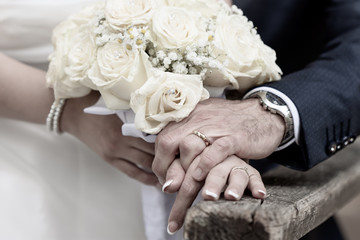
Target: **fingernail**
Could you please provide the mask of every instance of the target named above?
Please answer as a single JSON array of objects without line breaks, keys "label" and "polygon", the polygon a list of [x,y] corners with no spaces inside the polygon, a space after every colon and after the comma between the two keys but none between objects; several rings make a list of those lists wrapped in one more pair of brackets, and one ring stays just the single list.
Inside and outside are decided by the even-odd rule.
[{"label": "fingernail", "polygon": [[171,180],[166,181],[162,188],[162,191],[165,192],[166,188],[171,185],[172,181],[173,182],[172,178]]},{"label": "fingernail", "polygon": [[178,224],[175,222],[170,222],[167,227],[167,233],[170,235],[174,235],[178,230]]},{"label": "fingernail", "polygon": [[266,192],[262,190],[258,190],[258,191],[264,198],[266,196]]},{"label": "fingernail", "polygon": [[228,194],[233,197],[237,200],[241,199],[240,198],[240,196],[236,193],[230,190],[229,189]]},{"label": "fingernail", "polygon": [[208,190],[205,190],[205,193],[206,195],[212,197],[215,201],[218,197],[218,195]]},{"label": "fingernail", "polygon": [[201,180],[203,171],[201,170],[203,169],[197,168],[196,167],[195,173],[194,171],[193,178],[195,178],[197,180]]}]

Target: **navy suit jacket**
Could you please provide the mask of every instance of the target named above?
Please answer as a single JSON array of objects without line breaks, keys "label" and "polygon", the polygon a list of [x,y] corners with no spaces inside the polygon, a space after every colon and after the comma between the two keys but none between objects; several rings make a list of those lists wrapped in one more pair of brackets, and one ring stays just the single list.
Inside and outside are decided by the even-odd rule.
[{"label": "navy suit jacket", "polygon": [[299,145],[294,144],[284,150],[273,153],[269,158],[273,161],[298,170],[307,170],[335,153],[329,149],[335,146],[339,150],[346,147],[349,139],[360,134],[360,0],[239,0],[234,2],[255,25],[264,42],[277,52],[278,62],[284,73],[282,80],[268,85],[285,93],[294,103],[299,111],[301,124]]}]

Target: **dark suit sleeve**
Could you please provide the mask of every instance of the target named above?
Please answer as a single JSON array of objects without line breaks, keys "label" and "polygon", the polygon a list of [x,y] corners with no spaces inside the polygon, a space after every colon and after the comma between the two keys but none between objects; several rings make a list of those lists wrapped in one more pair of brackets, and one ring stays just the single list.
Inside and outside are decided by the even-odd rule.
[{"label": "dark suit sleeve", "polygon": [[332,155],[331,146],[336,146],[337,151],[347,146],[350,140],[360,134],[360,8],[360,1],[333,0],[326,6],[325,41],[323,50],[317,59],[309,64],[302,70],[288,74],[280,81],[267,85],[283,92],[293,101],[299,111],[301,124],[299,145],[294,144],[284,150],[276,152],[268,158],[288,167],[300,170],[306,170],[326,159]]}]

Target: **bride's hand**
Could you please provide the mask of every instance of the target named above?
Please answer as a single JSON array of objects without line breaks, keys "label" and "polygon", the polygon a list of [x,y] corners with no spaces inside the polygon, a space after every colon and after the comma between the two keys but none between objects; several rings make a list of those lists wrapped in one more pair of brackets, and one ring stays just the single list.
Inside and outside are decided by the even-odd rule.
[{"label": "bride's hand", "polygon": [[[205,200],[218,200],[221,193],[225,187],[224,196],[226,200],[240,200],[246,188],[250,190],[254,198],[264,199],[266,195],[266,190],[259,173],[256,169],[249,165],[244,161],[233,155],[228,158],[211,169],[205,180],[201,182],[195,181],[192,177],[192,173],[195,169],[200,157],[195,159],[186,173],[183,181],[177,195],[168,220],[168,231],[170,234],[176,232],[182,226],[186,214],[186,210],[190,207],[203,185],[202,195]],[[167,180],[175,177],[178,175],[171,176],[171,172],[167,174]]]},{"label": "bride's hand", "polygon": [[[131,177],[136,179],[146,184],[155,185],[158,183],[157,178],[152,174],[143,169],[138,167],[138,165],[142,166],[147,169],[150,169],[154,156],[154,145],[146,143],[140,139],[122,136],[121,131],[122,123],[118,117],[114,115],[110,116],[103,116],[87,114],[83,113],[84,108],[95,104],[99,97],[99,92],[94,92],[82,98],[68,99],[65,105],[62,116],[60,120],[61,125],[60,129],[73,135],[86,144],[104,159]],[[4,117],[41,124],[45,123],[51,105],[54,100],[53,91],[45,86],[46,81],[45,78],[46,73],[42,71],[24,64],[0,53],[0,117]]]},{"label": "bride's hand", "polygon": [[132,137],[123,136],[121,131],[122,121],[115,115],[102,116],[83,113],[83,109],[96,103],[99,97],[98,92],[92,92],[87,96],[82,98],[68,99],[65,106],[61,119],[61,130],[70,133],[86,144],[102,158],[121,171],[130,177],[148,185],[159,185],[157,178],[151,171],[151,167],[154,156],[154,144],[147,143],[141,139]]},{"label": "bride's hand", "polygon": [[227,159],[222,163],[217,165],[211,170],[206,178],[202,193],[203,198],[207,200],[217,200],[225,186],[224,195],[225,199],[230,200],[240,200],[243,195],[246,188],[248,188],[251,192],[253,197],[261,199],[265,198],[266,192],[260,173],[246,162],[233,155]]}]

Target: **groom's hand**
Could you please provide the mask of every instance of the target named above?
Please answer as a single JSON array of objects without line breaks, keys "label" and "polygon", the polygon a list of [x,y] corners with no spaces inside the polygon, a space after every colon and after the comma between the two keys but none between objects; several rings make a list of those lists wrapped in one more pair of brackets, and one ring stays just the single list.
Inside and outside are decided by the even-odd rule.
[{"label": "groom's hand", "polygon": [[[211,169],[231,155],[236,155],[241,158],[246,159],[261,159],[267,157],[279,146],[285,131],[285,124],[282,117],[265,110],[261,107],[258,99],[251,99],[239,101],[216,99],[209,99],[198,104],[192,113],[185,119],[178,123],[171,123],[159,134],[156,140],[155,151],[155,157],[152,169],[161,182],[165,182],[167,170],[177,155],[180,155],[180,161],[185,170],[189,167],[192,161],[199,155],[200,159],[198,164],[192,175],[195,180],[202,181]],[[192,133],[197,131],[205,135],[212,145],[206,146],[204,140]]]}]

